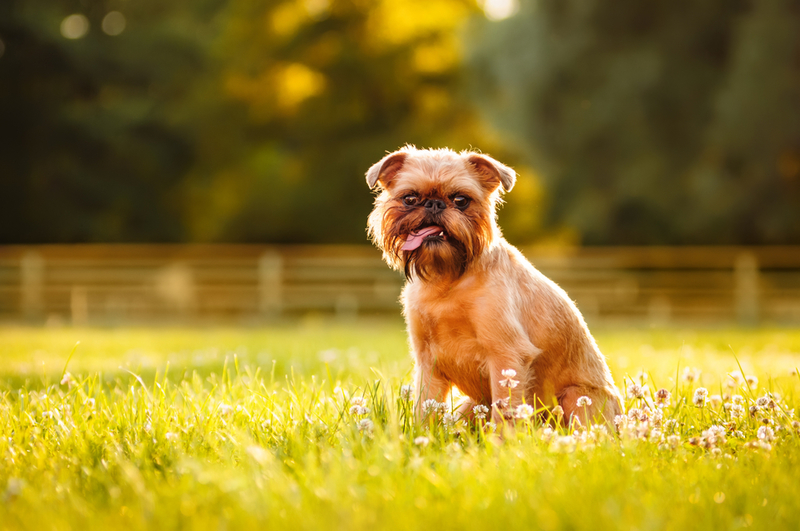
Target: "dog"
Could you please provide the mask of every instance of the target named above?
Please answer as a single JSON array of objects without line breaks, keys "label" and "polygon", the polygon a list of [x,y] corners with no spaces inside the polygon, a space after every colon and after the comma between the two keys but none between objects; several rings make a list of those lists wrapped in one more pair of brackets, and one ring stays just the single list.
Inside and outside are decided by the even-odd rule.
[{"label": "dog", "polygon": [[484,154],[468,151],[457,153],[449,149],[420,149],[408,145],[376,162],[366,173],[367,185],[378,193],[368,220],[367,232],[389,266],[404,273],[407,279],[401,297],[415,367],[414,372],[415,412],[421,420],[426,399],[443,402],[454,385],[468,398],[458,409],[458,414],[472,419],[477,404],[490,408],[495,423],[512,419],[521,404],[527,404],[565,424],[572,420],[613,423],[614,417],[621,413],[621,399],[608,366],[578,309],[564,291],[530,264],[519,251],[504,239],[496,220],[496,208],[502,193],[510,191],[516,182],[516,171]]}]

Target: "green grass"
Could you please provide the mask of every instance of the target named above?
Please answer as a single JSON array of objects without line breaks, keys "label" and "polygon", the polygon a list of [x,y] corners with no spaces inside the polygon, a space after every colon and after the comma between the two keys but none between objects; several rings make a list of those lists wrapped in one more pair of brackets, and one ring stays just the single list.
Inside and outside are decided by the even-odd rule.
[{"label": "green grass", "polygon": [[[501,440],[486,423],[449,425],[436,417],[417,427],[410,418],[410,403],[400,397],[400,386],[409,383],[411,364],[402,327],[396,322],[368,322],[345,325],[308,324],[276,329],[0,329],[0,528],[5,529],[284,529],[678,529],[797,528],[800,512],[797,494],[800,434],[790,415],[800,399],[800,378],[791,372],[800,365],[800,330],[597,330],[596,336],[623,390],[645,370],[651,397],[662,386],[672,393],[660,423],[654,420],[652,398],[628,399],[628,409],[651,407],[649,420],[631,418],[617,435],[594,431],[549,430],[538,421],[521,422]],[[746,414],[738,420],[714,402],[699,408],[692,404],[694,389],[703,386],[712,394],[741,394]],[[757,388],[725,386],[739,368],[759,378]],[[746,410],[769,391],[777,400],[751,417]],[[350,409],[362,397],[370,413],[360,416]],[[691,383],[682,375],[686,366],[702,371]],[[724,436],[711,439],[706,429],[722,425]],[[774,432],[772,441],[757,437],[766,426]],[[67,359],[78,340],[78,345],[61,380]]]}]

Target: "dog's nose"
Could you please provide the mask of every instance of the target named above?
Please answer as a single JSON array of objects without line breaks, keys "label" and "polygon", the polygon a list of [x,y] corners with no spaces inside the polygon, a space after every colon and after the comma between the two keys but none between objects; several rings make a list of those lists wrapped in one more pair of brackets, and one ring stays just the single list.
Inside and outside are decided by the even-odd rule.
[{"label": "dog's nose", "polygon": [[446,204],[442,200],[434,199],[427,199],[424,204],[425,209],[434,214],[435,214],[442,210],[446,209]]}]

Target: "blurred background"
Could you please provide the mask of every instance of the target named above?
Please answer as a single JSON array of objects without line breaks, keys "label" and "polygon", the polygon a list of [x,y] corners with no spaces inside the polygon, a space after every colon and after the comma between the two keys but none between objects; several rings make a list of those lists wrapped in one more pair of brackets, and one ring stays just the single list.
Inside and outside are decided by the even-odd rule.
[{"label": "blurred background", "polygon": [[516,168],[521,176],[499,216],[505,235],[573,296],[590,321],[800,323],[800,150],[800,0],[697,0],[693,2],[558,0],[2,0],[0,18],[0,320],[82,324],[171,319],[252,322],[319,313],[346,319],[370,314],[396,314],[401,279],[386,268],[366,242],[364,226],[373,199],[362,178],[369,165],[403,144],[479,149]]}]

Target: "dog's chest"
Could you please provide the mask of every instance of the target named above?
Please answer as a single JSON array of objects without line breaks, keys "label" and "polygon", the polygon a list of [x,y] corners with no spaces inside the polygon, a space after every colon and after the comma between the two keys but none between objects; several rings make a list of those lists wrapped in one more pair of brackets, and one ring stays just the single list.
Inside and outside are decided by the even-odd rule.
[{"label": "dog's chest", "polygon": [[458,387],[461,391],[477,400],[490,393],[485,353],[478,340],[476,330],[472,318],[472,308],[462,297],[429,297],[424,300],[405,298],[410,333],[416,336],[414,343],[421,346],[415,354],[418,357],[428,357],[427,361],[439,372]]}]

